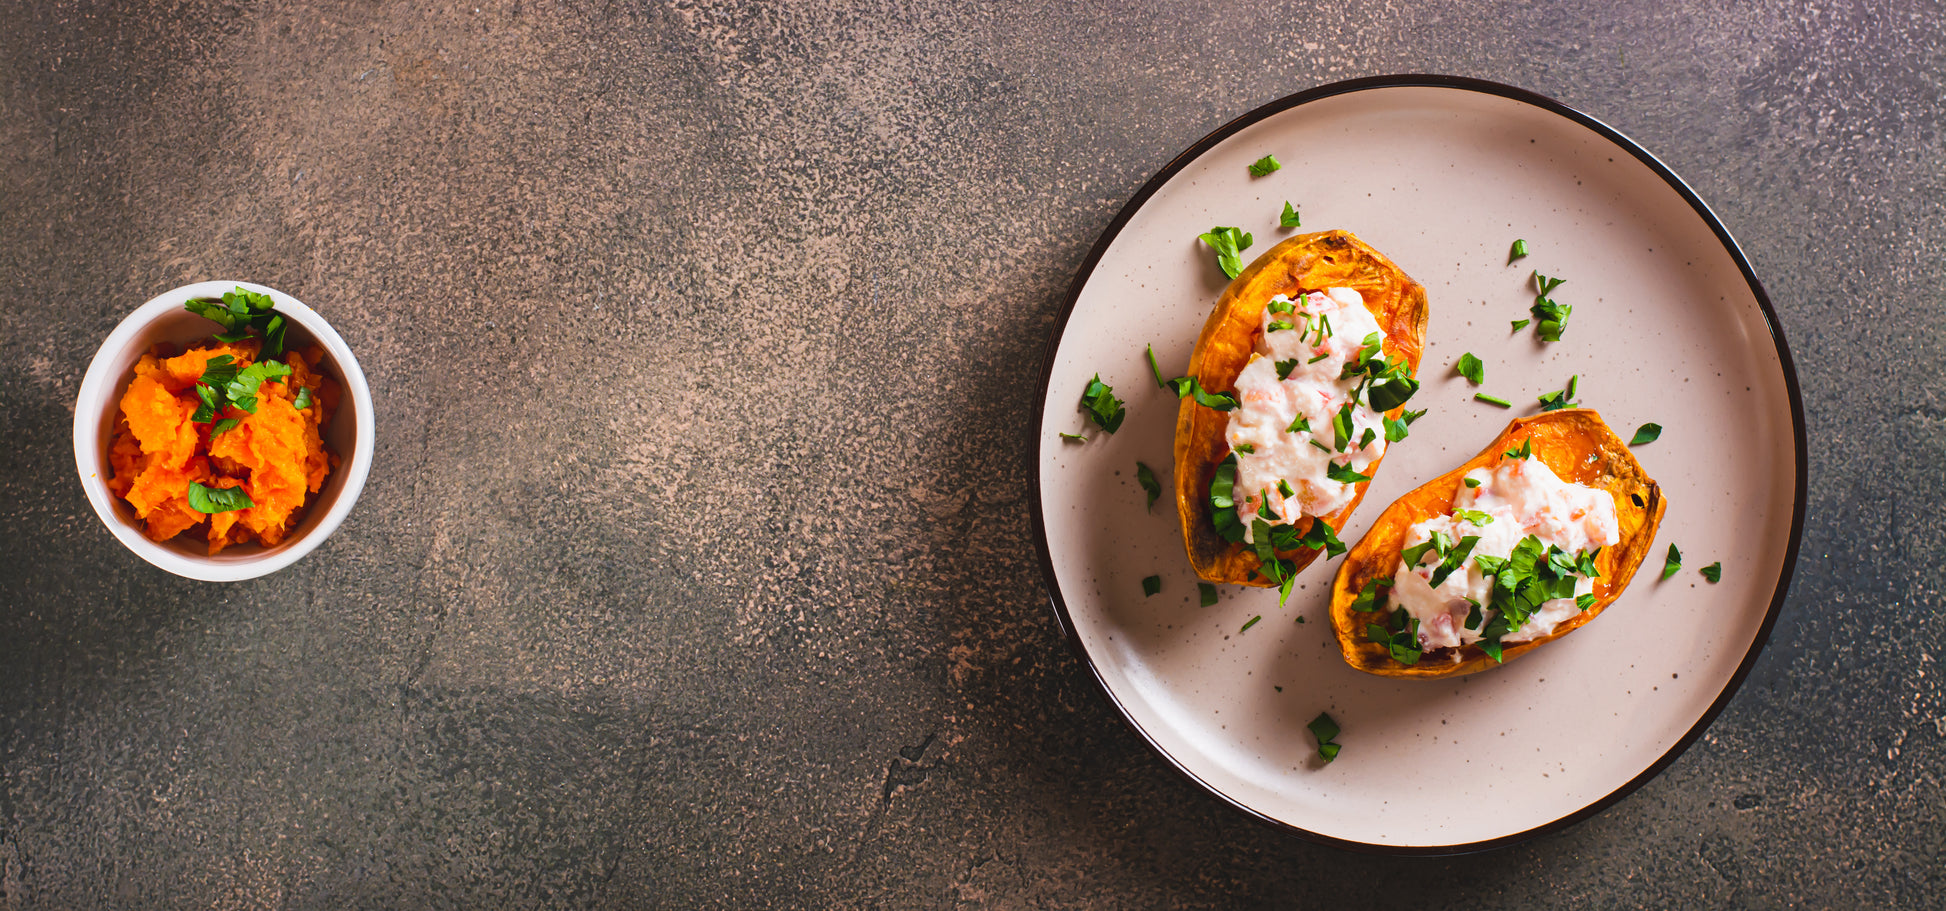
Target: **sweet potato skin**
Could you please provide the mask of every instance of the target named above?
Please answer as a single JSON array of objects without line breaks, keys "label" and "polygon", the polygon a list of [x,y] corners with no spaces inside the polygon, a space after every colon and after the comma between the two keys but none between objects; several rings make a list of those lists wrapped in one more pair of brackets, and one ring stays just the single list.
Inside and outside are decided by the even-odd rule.
[{"label": "sweet potato skin", "polygon": [[[1425,289],[1394,263],[1347,231],[1336,230],[1292,236],[1263,253],[1232,281],[1210,315],[1196,342],[1188,373],[1210,392],[1234,393],[1237,377],[1250,358],[1266,304],[1279,293],[1293,298],[1302,293],[1343,286],[1357,290],[1386,335],[1384,352],[1404,359],[1415,376],[1423,352],[1428,312]],[[1216,468],[1229,453],[1225,435],[1228,414],[1198,405],[1192,397],[1184,397],[1179,408],[1174,450],[1176,498],[1188,557],[1199,578],[1214,582],[1266,586],[1272,584],[1258,573],[1261,563],[1251,548],[1225,540],[1213,527],[1207,490]],[[1361,482],[1352,502],[1326,519],[1334,530],[1340,529],[1363,496],[1369,482]],[[1279,553],[1295,562],[1299,572],[1323,551],[1301,549]],[[1300,532],[1308,530],[1313,520],[1303,519]],[[1387,414],[1397,419],[1404,406]]]},{"label": "sweet potato skin", "polygon": [[1563,480],[1609,491],[1615,497],[1620,535],[1619,543],[1603,549],[1595,561],[1601,575],[1595,580],[1595,604],[1545,637],[1504,647],[1503,660],[1510,661],[1589,623],[1619,597],[1651,549],[1666,505],[1658,484],[1647,475],[1623,441],[1594,410],[1575,407],[1516,419],[1489,445],[1470,460],[1401,497],[1381,514],[1370,531],[1349,550],[1333,582],[1330,606],[1331,624],[1343,657],[1352,668],[1382,676],[1429,679],[1458,676],[1488,670],[1500,664],[1475,645],[1430,651],[1410,667],[1392,659],[1385,646],[1368,640],[1364,626],[1380,614],[1354,611],[1350,607],[1368,581],[1392,578],[1400,562],[1402,546],[1411,524],[1450,512],[1464,475],[1472,469],[1491,466],[1525,441],[1531,441],[1533,455]]}]

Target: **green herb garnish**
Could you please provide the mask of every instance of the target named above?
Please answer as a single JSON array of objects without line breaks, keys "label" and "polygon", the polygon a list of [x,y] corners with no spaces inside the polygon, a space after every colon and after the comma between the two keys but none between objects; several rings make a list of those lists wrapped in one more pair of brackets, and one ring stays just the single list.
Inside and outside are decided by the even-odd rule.
[{"label": "green herb garnish", "polygon": [[1326,712],[1321,714],[1306,726],[1317,741],[1319,755],[1327,762],[1333,761],[1340,751],[1340,745],[1334,741],[1341,731],[1339,726]]},{"label": "green herb garnish", "polygon": [[1544,341],[1552,342],[1559,341],[1573,308],[1551,300],[1547,295],[1564,280],[1545,276],[1535,271],[1532,276],[1538,293],[1530,310],[1536,322],[1536,334]]},{"label": "green herb garnish", "polygon": [[1298,359],[1293,358],[1286,360],[1279,360],[1274,362],[1275,369],[1279,380],[1287,379],[1291,373],[1299,363]]},{"label": "green herb garnish", "polygon": [[1102,382],[1097,373],[1084,390],[1079,403],[1098,426],[1107,432],[1112,434],[1120,427],[1127,413],[1123,401],[1113,395],[1112,387]]},{"label": "green herb garnish", "polygon": [[[1491,515],[1483,511],[1468,509],[1458,509],[1453,512],[1453,516],[1476,526],[1484,526],[1490,524],[1494,521]],[[1474,486],[1478,486],[1476,480]]]},{"label": "green herb garnish", "polygon": [[1209,488],[1212,524],[1221,537],[1232,543],[1243,543],[1245,535],[1245,530],[1237,513],[1234,497],[1234,485],[1237,468],[1236,458],[1234,454],[1226,457],[1215,469]]},{"label": "green herb garnish", "polygon": [[1248,169],[1251,177],[1262,177],[1281,169],[1281,163],[1272,155],[1266,155],[1250,165]]},{"label": "green herb garnish", "polygon": [[1299,414],[1290,425],[1286,428],[1286,432],[1293,433],[1306,432],[1310,429],[1307,416],[1303,414]]},{"label": "green herb garnish", "polygon": [[1161,584],[1161,580],[1159,575],[1151,575],[1142,579],[1141,583],[1145,596],[1153,596],[1159,592]]},{"label": "green herb garnish", "polygon": [[200,483],[191,481],[187,493],[187,499],[192,509],[207,514],[239,510],[255,506],[253,502],[242,487],[220,488],[206,487]]},{"label": "green herb garnish", "polygon": [[226,331],[212,337],[217,342],[232,343],[244,340],[254,332],[264,338],[258,357],[265,360],[274,359],[284,351],[286,324],[283,316],[274,312],[274,303],[269,296],[249,291],[239,286],[233,291],[225,293],[221,298],[196,298],[185,302],[185,309],[218,323]]},{"label": "green herb garnish", "polygon": [[1661,574],[1661,580],[1668,579],[1681,569],[1681,555],[1677,546],[1672,543],[1668,549],[1663,570]]},{"label": "green herb garnish", "polygon": [[1503,452],[1503,457],[1515,459],[1529,459],[1532,455],[1531,437],[1522,440],[1521,446]]},{"label": "green herb garnish", "polygon": [[1207,607],[1216,604],[1218,599],[1217,590],[1213,584],[1205,582],[1199,582],[1198,587],[1200,606]]},{"label": "green herb garnish", "polygon": [[1578,375],[1572,376],[1564,388],[1558,391],[1539,396],[1537,400],[1541,407],[1542,413],[1570,407],[1576,407],[1579,403],[1572,400],[1575,395]]},{"label": "green herb garnish", "polygon": [[1179,399],[1192,396],[1197,403],[1218,411],[1229,411],[1235,409],[1239,403],[1235,396],[1219,393],[1212,393],[1203,389],[1195,377],[1183,376],[1166,381],[1163,387],[1172,389]]},{"label": "green herb garnish", "polygon": [[1638,428],[1630,442],[1629,446],[1635,446],[1653,442],[1659,438],[1662,428],[1658,423],[1645,423]]},{"label": "green herb garnish", "polygon": [[1325,550],[1330,557],[1335,557],[1345,552],[1346,546],[1339,540],[1331,526],[1321,517],[1314,517],[1310,529],[1296,541],[1296,545],[1311,550]]},{"label": "green herb garnish", "polygon": [[1236,227],[1224,227],[1220,226],[1198,236],[1217,254],[1217,262],[1219,266],[1229,278],[1234,279],[1242,271],[1241,251],[1247,249],[1252,245],[1253,239],[1251,235]]},{"label": "green herb garnish", "polygon": [[1484,367],[1483,362],[1471,352],[1461,354],[1456,366],[1457,372],[1475,385],[1483,384]]},{"label": "green herb garnish", "polygon": [[1502,407],[1511,407],[1512,403],[1506,399],[1482,392],[1475,394],[1474,399],[1480,401]]},{"label": "green herb garnish", "polygon": [[1287,228],[1301,227],[1300,215],[1290,202],[1286,200],[1280,219],[1280,227]]},{"label": "green herb garnish", "polygon": [[1152,344],[1145,347],[1146,358],[1158,388],[1171,388],[1170,381],[1164,379],[1156,360],[1153,350]]},{"label": "green herb garnish", "polygon": [[294,409],[299,410],[303,410],[308,408],[312,405],[313,401],[312,391],[310,387],[299,387],[292,404]]},{"label": "green herb garnish", "polygon": [[1383,605],[1392,584],[1390,579],[1375,578],[1368,581],[1355,598],[1351,605],[1352,610],[1358,612],[1370,612],[1378,609]]},{"label": "green herb garnish", "polygon": [[1721,561],[1711,564],[1700,569],[1699,571],[1706,580],[1713,584],[1719,583],[1721,575]]},{"label": "green herb garnish", "polygon": [[1136,467],[1136,476],[1138,483],[1144,491],[1146,496],[1145,511],[1151,509],[1161,492],[1159,483],[1150,467],[1137,460]]},{"label": "green herb garnish", "polygon": [[1512,330],[1517,332],[1527,327],[1532,321],[1528,319],[1520,319],[1511,321]]},{"label": "green herb garnish", "polygon": [[1360,473],[1347,465],[1333,461],[1328,464],[1327,471],[1327,477],[1333,481],[1345,484],[1353,484],[1371,480],[1372,476]]},{"label": "green herb garnish", "polygon": [[1478,478],[1470,477],[1463,478],[1464,485],[1469,488],[1476,488],[1480,487],[1482,482]]},{"label": "green herb garnish", "polygon": [[1528,248],[1525,239],[1516,239],[1511,246],[1509,254],[1508,263],[1510,264],[1528,255]]},{"label": "green herb garnish", "polygon": [[1245,622],[1238,632],[1240,633],[1246,631],[1257,623],[1262,619],[1262,615],[1257,615]]},{"label": "green herb garnish", "polygon": [[1065,441],[1070,442],[1079,442],[1086,443],[1086,438],[1084,435],[1064,432],[1059,432],[1059,436]]}]

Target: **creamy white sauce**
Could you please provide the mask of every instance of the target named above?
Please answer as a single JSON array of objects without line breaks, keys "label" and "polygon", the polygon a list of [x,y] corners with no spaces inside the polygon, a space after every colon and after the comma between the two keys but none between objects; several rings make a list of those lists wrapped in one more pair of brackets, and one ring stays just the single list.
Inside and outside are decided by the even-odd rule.
[{"label": "creamy white sauce", "polygon": [[[1443,532],[1455,543],[1467,535],[1480,537],[1467,560],[1435,589],[1429,581],[1442,559],[1429,548],[1415,567],[1400,566],[1394,577],[1389,602],[1418,619],[1421,646],[1429,650],[1475,643],[1496,612],[1490,609],[1492,576],[1482,574],[1474,556],[1507,557],[1526,535],[1536,536],[1544,547],[1551,545],[1573,554],[1615,544],[1619,539],[1618,513],[1611,493],[1562,480],[1537,458],[1505,459],[1491,469],[1475,468],[1464,476],[1481,482],[1477,488],[1460,487],[1452,514],[1414,524],[1403,542],[1408,548],[1430,540],[1434,531]],[[1516,643],[1542,637],[1581,612],[1572,597],[1547,601],[1521,627],[1502,636],[1502,643]],[[1480,629],[1466,629],[1465,621],[1472,608],[1469,599],[1484,606]],[[1594,580],[1581,576],[1574,590],[1577,596],[1593,592]],[[1464,509],[1486,514],[1480,525],[1457,514]]]},{"label": "creamy white sauce", "polygon": [[[1332,418],[1355,393],[1358,378],[1339,379],[1344,367],[1373,332],[1385,336],[1357,291],[1344,287],[1302,295],[1294,302],[1279,294],[1273,301],[1293,304],[1295,313],[1282,314],[1265,309],[1254,354],[1235,382],[1240,405],[1229,414],[1227,440],[1238,459],[1234,494],[1243,528],[1249,530],[1265,497],[1278,518],[1273,524],[1292,524],[1302,516],[1325,516],[1348,505],[1356,495],[1355,484],[1338,483],[1326,475],[1332,460],[1363,473],[1385,450],[1383,415],[1361,400],[1355,403],[1351,414],[1352,438],[1344,452],[1336,452]],[[1285,379],[1278,379],[1276,361],[1297,361]],[[1291,433],[1288,429],[1301,413],[1309,423],[1308,430]],[[1368,428],[1375,432],[1371,443],[1362,447],[1357,444]],[[1328,320],[1331,332],[1320,339],[1323,320]],[[1270,328],[1281,321],[1293,328]],[[1289,487],[1289,496],[1284,495],[1280,481]]]}]

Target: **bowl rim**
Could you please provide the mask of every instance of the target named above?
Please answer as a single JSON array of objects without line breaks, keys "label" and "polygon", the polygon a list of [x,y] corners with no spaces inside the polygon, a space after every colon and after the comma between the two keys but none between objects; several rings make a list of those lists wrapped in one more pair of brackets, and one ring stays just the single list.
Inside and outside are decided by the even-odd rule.
[{"label": "bowl rim", "polygon": [[[223,280],[191,283],[157,295],[124,317],[98,348],[77,392],[73,429],[74,452],[79,479],[97,516],[120,543],[150,564],[185,578],[217,582],[241,581],[266,575],[291,565],[314,550],[339,527],[357,500],[370,471],[375,433],[372,401],[365,375],[348,345],[319,313],[287,293],[253,282]],[[181,309],[190,298],[217,297],[238,287],[271,297],[277,311],[307,331],[329,354],[352,401],[354,420],[352,450],[339,467],[344,481],[340,493],[315,526],[295,539],[252,556],[220,560],[188,555],[150,540],[116,514],[114,500],[98,470],[100,453],[106,442],[100,431],[101,409],[112,406],[113,391],[123,378],[112,362],[158,320]]]}]

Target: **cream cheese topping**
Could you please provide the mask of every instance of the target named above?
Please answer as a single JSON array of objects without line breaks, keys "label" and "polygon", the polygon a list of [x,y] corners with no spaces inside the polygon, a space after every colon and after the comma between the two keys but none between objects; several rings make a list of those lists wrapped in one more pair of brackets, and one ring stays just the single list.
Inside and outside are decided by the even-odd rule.
[{"label": "cream cheese topping", "polygon": [[[1335,288],[1301,295],[1295,302],[1280,294],[1272,302],[1292,305],[1288,314],[1265,307],[1255,353],[1235,381],[1239,406],[1231,411],[1225,437],[1238,458],[1234,501],[1246,535],[1266,498],[1277,517],[1272,524],[1293,524],[1302,516],[1324,516],[1346,507],[1356,495],[1356,485],[1332,480],[1327,474],[1333,461],[1363,474],[1386,450],[1384,416],[1356,395],[1358,377],[1341,378],[1344,368],[1374,333],[1381,342],[1385,335],[1355,289]],[[1352,402],[1350,442],[1339,452],[1332,421],[1347,402]],[[1309,428],[1293,432],[1289,429],[1301,414]],[[1277,362],[1291,364],[1287,375],[1279,379]],[[1373,431],[1371,442],[1359,445],[1367,430]]]},{"label": "cream cheese topping", "polygon": [[[1475,558],[1485,556],[1504,558],[1529,534],[1572,555],[1619,542],[1617,507],[1610,492],[1561,480],[1538,458],[1506,458],[1492,468],[1476,468],[1464,476],[1480,483],[1475,489],[1462,486],[1454,501],[1454,513],[1413,524],[1404,539],[1407,549],[1430,540],[1436,531],[1456,542],[1467,536],[1479,536],[1468,558],[1435,589],[1430,581],[1442,559],[1429,548],[1414,567],[1400,566],[1393,578],[1389,603],[1418,619],[1420,646],[1429,650],[1476,643],[1496,612],[1490,608],[1493,577],[1482,572]],[[1547,600],[1520,628],[1504,634],[1501,643],[1515,643],[1543,637],[1581,612],[1573,597]],[[1475,603],[1484,606],[1478,629],[1466,629],[1465,622]],[[1594,581],[1584,576],[1576,581],[1575,596],[1592,593]]]}]

